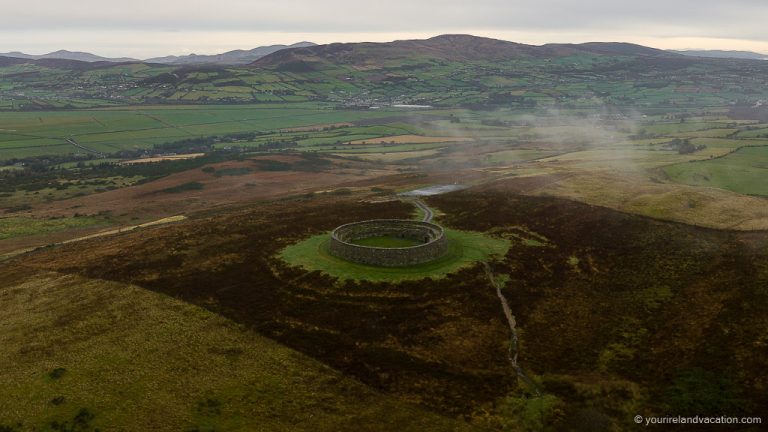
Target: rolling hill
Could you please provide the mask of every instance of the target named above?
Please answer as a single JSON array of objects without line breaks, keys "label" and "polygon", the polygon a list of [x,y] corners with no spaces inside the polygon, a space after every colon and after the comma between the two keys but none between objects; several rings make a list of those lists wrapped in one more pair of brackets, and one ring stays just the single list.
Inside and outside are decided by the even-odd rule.
[{"label": "rolling hill", "polygon": [[[75,431],[120,429],[166,431],[193,430],[354,431],[364,427],[368,430],[439,431],[473,430],[462,422],[431,413],[373,389],[306,356],[274,342],[234,322],[187,303],[132,286],[50,272],[37,274],[4,265],[0,280],[4,331],[0,338],[4,348],[0,356],[0,384],[3,388],[0,413],[0,431],[50,430]],[[322,415],[316,406],[326,407]]]},{"label": "rolling hill", "polygon": [[280,51],[253,62],[251,66],[269,68],[299,62],[310,63],[349,64],[361,66],[383,64],[391,61],[416,60],[438,60],[462,62],[466,61],[497,60],[516,58],[539,58],[574,54],[577,50],[566,47],[540,47],[481,37],[466,35],[442,35],[424,40],[402,40],[385,43],[335,43]]},{"label": "rolling hill", "polygon": [[418,60],[434,60],[459,62],[476,61],[498,61],[516,59],[541,59],[565,57],[581,54],[674,57],[679,55],[665,51],[633,44],[620,43],[551,44],[538,46],[469,35],[457,34],[455,35],[442,35],[423,40],[402,40],[385,43],[337,43],[285,50],[266,56],[252,63],[256,67],[275,68],[298,62],[318,65],[322,63],[365,65],[385,64],[389,61]]},{"label": "rolling hill", "polygon": [[[552,44],[537,46],[468,35],[443,35],[421,40],[402,40],[384,43],[336,43],[280,49],[248,64],[227,64],[222,62],[241,62],[250,56],[261,55],[280,46],[208,56],[158,59],[172,64],[91,62],[59,59],[40,59],[0,58],[0,84],[0,107],[28,110],[68,107],[100,107],[111,105],[158,103],[245,103],[326,101],[340,107],[365,107],[395,105],[424,105],[446,107],[530,107],[565,103],[593,107],[611,105],[642,107],[659,105],[732,104],[743,100],[760,101],[766,87],[763,79],[768,63],[760,61],[691,57],[633,44],[614,42],[596,42],[580,44]],[[98,74],[89,74],[91,69],[100,69]],[[604,85],[610,82],[622,88]]]},{"label": "rolling hill", "polygon": [[670,51],[678,54],[697,57],[718,58],[744,59],[755,60],[768,60],[768,55],[749,51],[719,50],[677,50],[675,51]]}]

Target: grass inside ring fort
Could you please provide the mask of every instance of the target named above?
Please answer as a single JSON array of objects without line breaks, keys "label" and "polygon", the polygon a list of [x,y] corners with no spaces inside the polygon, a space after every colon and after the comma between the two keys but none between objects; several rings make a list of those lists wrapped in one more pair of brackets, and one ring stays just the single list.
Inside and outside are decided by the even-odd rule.
[{"label": "grass inside ring fort", "polygon": [[424,244],[411,239],[395,237],[396,236],[383,235],[385,236],[379,236],[363,238],[361,239],[352,240],[349,242],[356,245],[383,248],[401,248],[417,246],[417,245]]},{"label": "grass inside ring fort", "polygon": [[328,251],[329,233],[316,235],[287,247],[280,252],[280,257],[288,263],[312,271],[318,270],[340,279],[348,279],[378,281],[389,281],[412,280],[426,278],[440,278],[465,266],[478,262],[505,255],[511,243],[507,240],[490,237],[483,233],[445,229],[449,242],[449,249],[447,254],[439,259],[428,263],[404,267],[379,267],[353,263],[330,255]]}]

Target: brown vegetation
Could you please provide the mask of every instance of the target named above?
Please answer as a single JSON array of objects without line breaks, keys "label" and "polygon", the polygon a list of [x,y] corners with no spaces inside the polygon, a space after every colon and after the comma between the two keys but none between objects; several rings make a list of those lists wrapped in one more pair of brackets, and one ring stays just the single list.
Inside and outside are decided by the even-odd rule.
[{"label": "brown vegetation", "polygon": [[[541,380],[545,391],[568,403],[558,415],[547,419],[550,425],[595,415],[615,425],[628,424],[633,413],[665,413],[670,409],[684,409],[682,402],[665,400],[683,374],[713,373],[737,390],[730,401],[742,412],[756,415],[768,402],[766,318],[768,275],[768,234],[724,232],[649,219],[555,198],[518,196],[499,184],[430,198],[429,203],[446,214],[441,223],[454,228],[483,231],[520,239],[501,262],[492,263],[493,273],[509,279],[504,291],[517,318],[520,335],[520,363]],[[32,269],[48,269],[135,284],[198,304],[248,325],[267,336],[318,359],[373,386],[444,413],[468,415],[518,390],[506,357],[508,331],[497,296],[479,265],[440,280],[398,283],[339,282],[321,274],[288,267],[274,256],[283,246],[346,222],[374,217],[407,217],[413,208],[401,202],[365,203],[352,195],[277,202],[170,226],[161,230],[149,229],[64,247],[26,257],[24,265]],[[548,240],[543,243],[526,240],[524,236]],[[684,389],[695,399],[699,390]]]},{"label": "brown vegetation", "polygon": [[[230,204],[249,202],[308,192],[319,189],[391,173],[386,167],[373,167],[367,163],[320,159],[324,163],[313,166],[303,164],[304,158],[299,155],[272,155],[208,165],[202,169],[194,169],[166,176],[158,180],[126,188],[39,205],[33,210],[37,216],[68,216],[74,214],[96,214],[100,212],[108,212],[114,216],[129,215],[143,221],[183,213],[187,213]],[[193,188],[184,188],[184,185],[198,184]]]}]

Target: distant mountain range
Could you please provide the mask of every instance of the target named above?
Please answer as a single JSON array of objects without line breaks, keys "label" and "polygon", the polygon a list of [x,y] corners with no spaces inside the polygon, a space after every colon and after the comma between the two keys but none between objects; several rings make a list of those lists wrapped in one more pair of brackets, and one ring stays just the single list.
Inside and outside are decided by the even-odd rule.
[{"label": "distant mountain range", "polygon": [[92,63],[99,67],[114,63],[141,62],[174,65],[248,65],[267,68],[300,71],[316,69],[329,64],[345,64],[361,66],[371,66],[396,63],[408,60],[461,61],[490,61],[517,58],[555,58],[581,54],[664,58],[706,57],[757,60],[768,60],[768,55],[744,51],[695,50],[667,51],[629,43],[611,42],[596,42],[576,44],[549,44],[538,46],[460,34],[448,34],[421,40],[401,40],[383,43],[335,43],[320,45],[309,42],[301,42],[290,45],[279,45],[263,46],[247,50],[235,50],[215,55],[191,55],[157,57],[144,60],[129,58],[108,58],[88,53],[62,50],[42,55],[31,55],[19,52],[0,53],[3,64],[16,64],[24,60],[38,62],[53,66],[73,66],[68,61]]},{"label": "distant mountain range", "polygon": [[716,50],[673,50],[672,52],[688,56],[719,58],[747,59],[756,60],[768,60],[768,55],[749,51],[738,51]]},{"label": "distant mountain range", "polygon": [[210,55],[201,55],[193,54],[182,56],[170,56],[151,58],[144,61],[148,63],[157,63],[178,65],[199,64],[228,64],[232,65],[247,64],[265,56],[284,49],[295,48],[301,48],[315,46],[316,44],[304,41],[290,45],[275,45],[258,47],[250,50],[234,50],[220,54]]},{"label": "distant mountain range", "polygon": [[64,50],[57,51],[42,55],[31,55],[19,52],[0,53],[0,57],[4,57],[19,58],[33,60],[51,59],[70,60],[89,62],[138,62],[139,60],[131,58],[108,58],[84,52],[75,52]]},{"label": "distant mountain range", "polygon": [[61,50],[41,55],[31,55],[19,52],[0,53],[0,57],[16,58],[30,60],[45,60],[49,59],[70,60],[94,63],[99,62],[110,62],[115,63],[138,62],[180,65],[211,64],[238,65],[247,64],[277,51],[289,48],[299,48],[315,46],[312,42],[300,42],[292,45],[279,45],[263,46],[248,50],[236,50],[214,55],[201,55],[193,54],[181,56],[171,56],[159,57],[142,60],[131,58],[108,58],[85,52],[76,52]]}]

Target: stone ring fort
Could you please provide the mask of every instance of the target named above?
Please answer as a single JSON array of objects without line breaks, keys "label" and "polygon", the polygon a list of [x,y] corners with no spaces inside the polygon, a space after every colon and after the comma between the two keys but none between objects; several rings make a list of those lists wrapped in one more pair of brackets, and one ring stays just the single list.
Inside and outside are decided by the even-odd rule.
[{"label": "stone ring fort", "polygon": [[[393,267],[406,266],[420,264],[436,260],[446,254],[448,250],[448,241],[443,228],[438,225],[427,222],[393,219],[379,219],[351,223],[339,226],[332,231],[329,249],[331,255],[353,262],[376,266]],[[382,238],[401,239],[414,245],[405,247],[384,247],[363,245],[358,242],[373,238]]]}]

